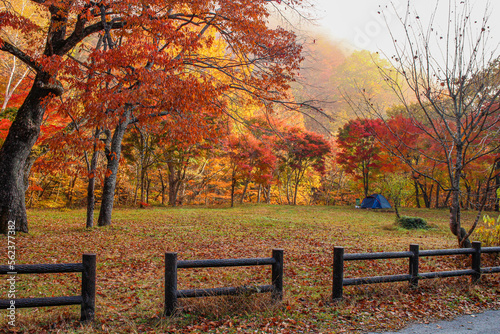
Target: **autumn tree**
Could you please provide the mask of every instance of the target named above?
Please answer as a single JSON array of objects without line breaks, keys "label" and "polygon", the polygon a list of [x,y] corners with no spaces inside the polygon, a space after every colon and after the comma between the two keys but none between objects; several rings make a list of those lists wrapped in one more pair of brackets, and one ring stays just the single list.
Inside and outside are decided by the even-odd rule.
[{"label": "autumn tree", "polygon": [[[28,231],[25,207],[22,169],[37,138],[48,102],[65,93],[65,88],[72,88],[77,95],[73,102],[66,104],[64,108],[75,108],[78,101],[85,102],[84,110],[89,128],[105,125],[108,130],[107,147],[108,170],[106,177],[110,180],[104,188],[103,197],[111,200],[101,208],[100,225],[109,225],[122,139],[131,119],[148,119],[152,113],[186,113],[185,122],[202,110],[221,108],[221,101],[216,99],[229,89],[257,96],[260,101],[280,99],[298,68],[300,47],[295,41],[295,35],[279,27],[268,28],[269,1],[182,1],[173,3],[157,0],[142,4],[125,0],[109,2],[59,0],[33,1],[41,19],[35,21],[21,15],[12,7],[12,1],[6,1],[7,7],[0,14],[1,25],[19,33],[29,49],[10,42],[8,32],[3,29],[0,41],[0,50],[17,57],[35,72],[34,84],[20,108],[0,151],[0,230],[5,233],[8,221],[15,221],[17,230]],[[225,57],[205,55],[201,50],[211,46],[217,38],[225,39]],[[298,8],[300,1],[280,1],[272,5]],[[222,73],[225,79],[212,77],[214,72]],[[43,31],[42,35],[32,33]]]},{"label": "autumn tree", "polygon": [[399,211],[399,209],[402,205],[403,201],[407,200],[410,196],[412,192],[411,189],[411,181],[408,173],[400,172],[395,173],[388,173],[384,174],[383,179],[383,184],[381,188],[386,197],[392,201],[395,211],[396,216],[398,219],[401,218]]},{"label": "autumn tree", "polygon": [[289,204],[296,205],[299,185],[305,176],[307,171],[311,169],[322,174],[325,170],[325,162],[326,156],[330,153],[331,147],[325,138],[321,135],[294,127],[286,129],[285,133],[279,134],[275,144],[277,151],[278,162],[280,171],[285,178],[287,199]]},{"label": "autumn tree", "polygon": [[[392,60],[399,76],[404,79],[406,85],[411,91],[411,97],[394,78],[394,74],[381,69],[388,83],[405,107],[405,115],[420,132],[422,140],[435,143],[431,149],[419,147],[410,143],[399,146],[392,145],[381,136],[378,137],[393,153],[412,168],[413,172],[433,180],[451,194],[450,215],[449,225],[451,232],[456,236],[460,246],[471,246],[468,238],[479,220],[479,214],[468,233],[462,226],[460,201],[464,190],[463,175],[467,168],[478,159],[496,153],[500,147],[498,139],[500,128],[500,113],[498,107],[500,81],[499,68],[493,64],[495,53],[488,50],[488,12],[482,17],[476,18],[470,1],[450,1],[445,9],[449,19],[442,29],[434,21],[437,11],[444,9],[437,4],[428,24],[422,23],[423,19],[408,6],[400,19],[401,26],[406,37],[405,41],[395,40],[395,54]],[[445,183],[429,174],[426,170],[410,162],[406,155],[407,151],[416,151],[428,161],[443,165],[447,176]],[[362,109],[369,110],[371,115],[380,118],[396,138],[400,136],[385,119],[383,112],[367,99]],[[418,113],[411,105],[415,101],[419,104]],[[484,171],[489,175],[495,166],[491,166]]]},{"label": "autumn tree", "polygon": [[356,180],[361,180],[364,194],[365,197],[369,195],[370,187],[371,182],[381,166],[381,161],[380,154],[381,148],[377,145],[376,138],[371,131],[372,127],[376,125],[371,120],[359,119],[348,121],[339,131],[336,140],[338,148],[336,158],[337,162],[348,174],[353,175]]},{"label": "autumn tree", "polygon": [[325,172],[321,177],[320,186],[316,191],[314,201],[322,203],[326,205],[344,205],[350,203],[355,197],[351,198],[351,191],[348,186],[349,176],[339,163],[338,165],[336,158],[338,150],[337,142],[333,140],[331,154],[327,158],[325,162]]},{"label": "autumn tree", "polygon": [[251,133],[248,133],[237,136],[233,135],[228,138],[226,144],[228,154],[231,167],[231,208],[234,204],[235,190],[240,179],[244,186],[240,200],[240,203],[243,203],[250,182],[254,182],[260,185],[265,185],[271,180],[276,161],[276,157],[273,153],[269,144],[256,138]]}]

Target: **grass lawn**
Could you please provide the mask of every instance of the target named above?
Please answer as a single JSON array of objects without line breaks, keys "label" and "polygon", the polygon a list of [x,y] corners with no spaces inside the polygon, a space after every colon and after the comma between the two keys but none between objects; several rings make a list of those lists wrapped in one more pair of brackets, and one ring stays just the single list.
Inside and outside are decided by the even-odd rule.
[{"label": "grass lawn", "polygon": [[[456,248],[456,240],[448,230],[449,210],[402,209],[404,215],[424,217],[433,226],[431,230],[405,231],[393,227],[394,213],[359,210],[347,207],[246,205],[233,208],[204,208],[200,207],[133,209],[115,209],[112,227],[85,229],[85,210],[29,210],[30,234],[16,236],[16,264],[81,262],[81,253],[97,253],[97,284],[96,323],[92,326],[79,325],[80,306],[22,309],[17,311],[16,328],[19,332],[38,333],[48,332],[71,333],[208,333],[266,332],[273,333],[329,333],[389,330],[400,328],[411,322],[424,322],[492,308],[500,308],[500,275],[484,275],[479,284],[471,286],[469,277],[449,278],[422,281],[416,290],[409,289],[407,283],[398,283],[344,287],[344,301],[331,303],[329,297],[331,293],[333,246],[344,246],[348,252],[405,251],[411,243],[418,243],[421,249]],[[193,259],[270,257],[272,248],[284,248],[284,302],[277,306],[269,302],[269,294],[232,297],[216,297],[193,299],[181,299],[180,312],[171,318],[162,318],[163,296],[164,252],[177,252],[179,260]],[[185,269],[179,270],[179,289],[270,284],[270,267]],[[18,298],[80,294],[80,274],[47,274],[43,275],[19,275],[16,288]],[[407,273],[407,259],[346,262],[346,277],[355,277]],[[469,268],[470,260],[463,256],[421,259],[421,272]],[[465,212],[462,217],[466,225],[473,220],[475,212]],[[483,262],[500,265],[499,258],[483,256]],[[1,316],[0,331],[8,331],[7,318]],[[6,236],[0,238],[6,250]],[[2,298],[6,298],[6,289],[2,289]],[[2,256],[2,265],[6,262],[6,256]]]}]

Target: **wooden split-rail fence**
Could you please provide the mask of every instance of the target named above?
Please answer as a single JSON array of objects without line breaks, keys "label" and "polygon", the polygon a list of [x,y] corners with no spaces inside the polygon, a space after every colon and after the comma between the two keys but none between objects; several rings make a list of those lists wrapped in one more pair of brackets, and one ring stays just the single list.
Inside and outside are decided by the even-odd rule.
[{"label": "wooden split-rail fence", "polygon": [[[334,247],[333,266],[333,276],[332,299],[337,300],[343,298],[343,287],[353,285],[408,281],[411,287],[417,288],[419,280],[443,277],[463,276],[470,275],[473,282],[478,281],[482,274],[489,273],[500,273],[500,266],[481,268],[481,254],[488,253],[496,253],[500,252],[500,247],[488,247],[482,248],[480,242],[472,242],[472,248],[449,249],[435,250],[419,250],[419,245],[415,244],[410,245],[409,251],[403,252],[356,253],[346,254],[343,247]],[[397,259],[400,258],[409,258],[408,274],[379,276],[356,278],[344,278],[344,261],[351,261],[372,260],[387,259]],[[424,257],[458,255],[472,255],[471,268],[469,269],[421,273],[419,271],[419,258]]]},{"label": "wooden split-rail fence", "polygon": [[[410,287],[417,288],[419,280],[432,278],[460,276],[469,275],[474,283],[484,274],[500,273],[500,266],[494,267],[481,267],[481,254],[492,253],[500,253],[500,247],[481,247],[481,242],[473,242],[471,248],[432,250],[420,250],[419,245],[411,244],[409,251],[399,252],[359,253],[345,253],[344,247],[334,247],[332,299],[337,301],[343,297],[343,290],[345,286],[367,284],[408,281]],[[278,302],[283,299],[283,272],[284,262],[283,249],[273,249],[271,257],[265,258],[225,259],[191,260],[177,261],[177,253],[165,253],[165,307],[164,314],[168,316],[174,314],[179,298],[231,295],[243,293],[261,293],[270,292],[273,301]],[[27,264],[11,266],[4,265],[0,266],[0,275],[9,275],[15,278],[19,274],[36,274],[82,272],[81,295],[74,296],[13,299],[0,299],[0,309],[9,309],[13,303],[18,308],[69,305],[81,305],[81,321],[93,321],[95,316],[96,280],[96,254],[83,254],[82,263],[62,264]],[[263,266],[271,266],[271,284],[254,287],[229,287],[201,289],[177,290],[177,269],[220,267]],[[408,274],[352,278],[345,278],[345,261],[354,261],[388,259],[408,258]],[[451,255],[470,255],[472,259],[470,269],[420,273],[419,262],[421,257],[444,256]]]},{"label": "wooden split-rail fence", "polygon": [[35,298],[0,299],[0,309],[19,308],[44,307],[51,306],[74,305],[81,305],[81,322],[94,321],[95,309],[96,267],[96,254],[83,254],[82,263],[56,264],[26,264],[10,266],[6,265],[0,266],[0,275],[7,275],[15,280],[18,274],[36,274],[59,273],[82,272],[81,295],[75,296],[47,297]]}]

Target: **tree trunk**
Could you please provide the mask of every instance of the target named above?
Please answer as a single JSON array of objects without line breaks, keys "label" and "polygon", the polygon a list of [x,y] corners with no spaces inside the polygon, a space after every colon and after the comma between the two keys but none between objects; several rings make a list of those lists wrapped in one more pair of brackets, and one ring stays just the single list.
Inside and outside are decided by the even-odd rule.
[{"label": "tree trunk", "polygon": [[299,181],[297,178],[295,181],[293,197],[293,205],[296,205],[297,203],[297,197],[298,191]]},{"label": "tree trunk", "polygon": [[[179,179],[177,190],[177,194],[178,200],[179,205],[183,205],[184,204],[185,194],[185,188],[186,190],[185,184],[181,181],[184,179]],[[182,195],[180,196],[179,197],[179,192]]]},{"label": "tree trunk", "polygon": [[140,208],[144,208],[144,203],[146,203],[145,196],[145,170],[143,164],[141,160],[141,164],[140,183],[140,192],[141,190],[140,199]]},{"label": "tree trunk", "polygon": [[436,185],[436,194],[435,207],[438,208],[440,207],[439,204],[440,187],[439,185]]},{"label": "tree trunk", "polygon": [[258,189],[257,203],[259,204],[261,202],[261,198],[262,186],[260,183]]},{"label": "tree trunk", "polygon": [[[93,153],[88,170],[89,170],[89,177],[87,191],[87,209],[86,224],[86,228],[90,228],[93,227],[93,223],[95,204],[95,185],[97,162],[98,155],[97,148],[97,142],[94,142]],[[96,135],[95,139],[96,141],[99,134],[99,130],[96,130]]]},{"label": "tree trunk", "polygon": [[177,200],[179,187],[180,179],[177,174],[175,168],[175,163],[171,162],[167,162],[167,166],[169,171],[168,177],[169,187],[169,205],[172,206],[176,206],[177,204]]},{"label": "tree trunk", "polygon": [[[427,192],[428,187],[427,187],[426,183],[425,185],[419,182],[417,183],[420,188],[421,192],[422,190],[422,195],[424,202],[425,209],[426,208],[430,208],[431,206],[431,197]],[[432,191],[432,186],[429,192],[431,195]]]},{"label": "tree trunk", "polygon": [[401,218],[400,215],[398,208],[398,207],[399,206],[395,205],[394,204],[395,212],[397,219],[400,219]]},{"label": "tree trunk", "polygon": [[236,184],[236,177],[235,168],[232,173],[231,182],[231,202],[230,207],[233,208],[234,206],[234,196]]},{"label": "tree trunk", "polygon": [[41,87],[40,78],[37,76],[35,83],[29,93],[19,110],[6,138],[0,150],[0,233],[6,234],[8,230],[9,221],[15,222],[15,231],[28,232],[28,225],[25,202],[25,167],[31,151],[39,135],[46,104],[42,104],[52,91]]},{"label": "tree trunk", "polygon": [[249,181],[250,181],[248,177],[245,182],[245,183],[244,187],[243,192],[240,199],[240,204],[243,204],[244,203],[244,199],[248,188]]},{"label": "tree trunk", "polygon": [[151,179],[149,177],[148,173],[146,173],[146,203],[149,204],[149,197],[150,191]]},{"label": "tree trunk", "polygon": [[[470,248],[471,244],[469,240],[463,240],[467,233],[464,228],[461,227],[460,202],[460,183],[462,171],[463,170],[462,161],[463,144],[457,142],[456,149],[456,161],[454,165],[454,172],[451,179],[452,189],[451,199],[452,201],[450,211],[450,220],[449,224],[451,232],[457,237],[458,243],[461,247]],[[460,137],[460,132],[456,135]]]},{"label": "tree trunk", "polygon": [[368,167],[365,167],[363,162],[363,187],[365,199],[369,194],[369,172]]},{"label": "tree trunk", "polygon": [[76,174],[70,181],[68,193],[68,207],[71,207],[72,205],[73,195],[74,189],[77,179],[78,176]]},{"label": "tree trunk", "polygon": [[290,191],[291,175],[289,172],[286,179],[286,189],[285,187],[287,201],[290,206],[293,202],[293,198],[291,196]]},{"label": "tree trunk", "polygon": [[415,180],[414,179],[415,195],[415,196],[417,208],[421,208],[419,197],[419,186],[417,181]]},{"label": "tree trunk", "polygon": [[[90,228],[93,227],[93,223],[95,206],[95,175],[91,175],[88,182],[87,193],[87,209],[86,224],[86,228]],[[92,159],[91,165],[92,171],[91,173],[95,173],[95,167],[97,162],[96,153],[98,152],[94,152]]]},{"label": "tree trunk", "polygon": [[[500,189],[500,173],[495,176],[495,181],[496,187],[493,189]],[[500,211],[500,202],[497,198],[495,201],[495,205],[494,209],[497,213],[498,212]],[[496,168],[497,170],[500,169],[500,162],[497,162],[496,164]],[[495,197],[496,199],[496,196]]]},{"label": "tree trunk", "polygon": [[301,171],[300,169],[298,170],[294,181],[295,181],[293,199],[293,205],[296,205],[297,201],[298,188],[301,181],[302,180],[306,170],[306,168],[305,168]]},{"label": "tree trunk", "polygon": [[161,204],[164,205],[165,205],[165,195],[166,185],[163,179],[163,177],[160,169],[158,167],[158,171],[161,184]]},{"label": "tree trunk", "polygon": [[106,151],[107,165],[106,175],[104,182],[101,206],[98,221],[98,226],[106,226],[111,225],[111,218],[114,200],[114,196],[116,184],[122,145],[122,141],[129,123],[130,123],[131,109],[127,107],[124,112],[120,121],[117,125],[111,141],[111,147]]}]

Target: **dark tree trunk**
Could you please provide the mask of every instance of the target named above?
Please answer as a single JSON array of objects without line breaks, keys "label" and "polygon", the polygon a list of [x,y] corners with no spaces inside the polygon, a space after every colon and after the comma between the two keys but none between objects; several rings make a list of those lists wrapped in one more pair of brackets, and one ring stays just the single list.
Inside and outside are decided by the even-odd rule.
[{"label": "dark tree trunk", "polygon": [[231,182],[231,205],[230,203],[231,208],[234,207],[234,196],[236,184],[236,173],[234,168],[232,175]]},{"label": "dark tree trunk", "polygon": [[422,190],[422,195],[424,202],[425,208],[430,208],[431,206],[431,201],[432,187],[431,187],[429,192],[426,190],[428,190],[428,186],[426,184],[418,183],[417,183],[420,188],[421,192]]},{"label": "dark tree trunk", "polygon": [[95,182],[97,163],[98,154],[97,149],[97,139],[99,135],[99,129],[97,129],[95,134],[94,141],[92,158],[91,159],[88,170],[89,172],[89,177],[87,191],[87,210],[86,223],[86,227],[89,228],[93,227],[93,223],[95,206]]},{"label": "dark tree trunk", "polygon": [[495,178],[495,186],[493,189],[493,194],[495,195],[491,196],[495,199],[494,202],[494,211],[498,212],[499,210],[500,212],[500,201],[497,197],[496,192],[496,190],[500,188],[500,160],[497,160],[494,165],[495,173],[494,180]]},{"label": "dark tree trunk", "polygon": [[176,206],[177,204],[178,191],[180,186],[180,177],[179,177],[175,168],[175,163],[171,162],[167,162],[167,166],[169,171],[168,177],[169,187],[169,205],[172,206]]},{"label": "dark tree trunk", "polygon": [[147,182],[146,187],[146,203],[149,204],[149,197],[150,191],[151,179],[150,179],[148,174],[146,174],[146,178]]},{"label": "dark tree trunk", "polygon": [[45,104],[42,104],[42,100],[46,99],[50,94],[51,90],[40,87],[39,78],[37,75],[35,83],[19,110],[6,138],[0,150],[0,233],[7,233],[9,220],[15,222],[15,227],[16,231],[28,232],[28,225],[25,202],[25,167],[31,151],[40,133],[40,128],[45,110]]},{"label": "dark tree trunk", "polygon": [[415,191],[415,196],[417,208],[421,208],[419,197],[419,186],[417,181],[415,179],[414,183]]},{"label": "dark tree trunk", "polygon": [[140,192],[141,190],[140,199],[140,208],[142,208],[144,207],[144,203],[146,203],[145,196],[145,176],[146,178],[144,166],[142,161],[141,160],[141,164],[140,183]]},{"label": "dark tree trunk", "polygon": [[130,122],[131,108],[126,108],[119,123],[118,123],[113,135],[111,142],[111,147],[106,149],[107,167],[104,183],[101,206],[98,221],[98,226],[107,226],[111,224],[111,218],[114,200],[114,195],[115,191],[120,158],[123,138]]},{"label": "dark tree trunk", "polygon": [[77,179],[78,176],[76,174],[71,180],[69,185],[68,196],[67,194],[68,200],[68,207],[70,207],[72,206],[73,196],[74,189]]},{"label": "dark tree trunk", "polygon": [[249,182],[251,180],[247,179],[246,180],[244,186],[243,192],[240,199],[240,204],[243,204],[244,203],[244,199],[247,191]]},{"label": "dark tree trunk", "polygon": [[291,184],[291,173],[288,173],[286,181],[286,196],[288,204],[291,205],[293,204],[293,197],[292,197],[290,188]]},{"label": "dark tree trunk", "polygon": [[463,170],[462,159],[463,146],[459,143],[457,143],[456,154],[457,159],[454,165],[455,169],[451,179],[452,186],[450,215],[450,219],[449,226],[452,233],[457,237],[458,243],[461,247],[467,248],[471,248],[471,243],[469,239],[463,239],[468,234],[463,227],[461,227],[460,197],[460,183],[462,171]]},{"label": "dark tree trunk", "polygon": [[261,198],[262,186],[263,185],[259,184],[258,189],[257,203],[259,204],[261,202]]},{"label": "dark tree trunk", "polygon": [[439,185],[436,185],[436,194],[435,207],[438,208],[440,207],[439,203],[440,187]]},{"label": "dark tree trunk", "polygon": [[86,224],[86,228],[90,228],[93,227],[93,219],[95,207],[95,176],[93,176],[89,178],[87,190],[87,209]]},{"label": "dark tree trunk", "polygon": [[394,205],[396,217],[399,219],[401,218],[398,208],[398,206],[396,205]]},{"label": "dark tree trunk", "polygon": [[363,172],[362,170],[363,176],[363,187],[365,199],[369,194],[369,170],[367,166],[366,168],[363,162]]},{"label": "dark tree trunk", "polygon": [[293,205],[295,205],[297,204],[297,200],[298,188],[301,181],[302,180],[305,173],[305,168],[302,170],[298,170],[296,175],[295,176],[295,184],[293,198]]},{"label": "dark tree trunk", "polygon": [[448,190],[447,195],[445,199],[444,204],[445,208],[447,206],[449,206],[449,200],[451,196],[451,191],[449,191]]},{"label": "dark tree trunk", "polygon": [[161,184],[161,204],[164,205],[165,205],[165,197],[166,185],[163,179],[163,177],[160,169],[158,167],[158,172]]},{"label": "dark tree trunk", "polygon": [[[295,206],[297,203],[297,198],[299,182],[299,178],[297,177],[295,181],[293,197],[293,205]],[[299,172],[300,174],[300,171]]]}]

